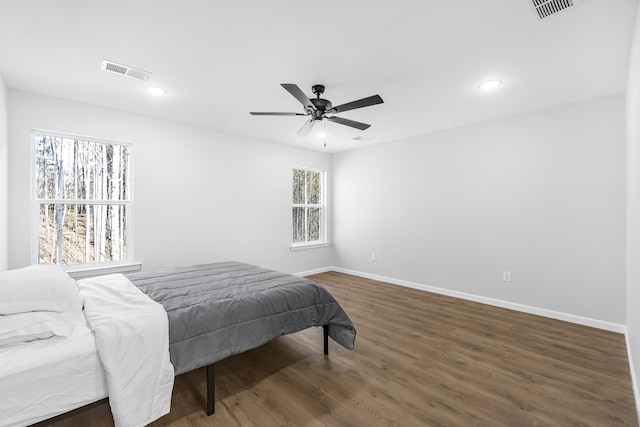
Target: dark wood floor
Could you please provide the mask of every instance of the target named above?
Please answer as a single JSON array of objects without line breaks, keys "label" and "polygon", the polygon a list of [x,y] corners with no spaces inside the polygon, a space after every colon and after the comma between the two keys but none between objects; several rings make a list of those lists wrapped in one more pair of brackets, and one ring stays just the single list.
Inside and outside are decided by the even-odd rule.
[{"label": "dark wood floor", "polygon": [[[217,364],[216,415],[205,416],[205,371],[201,369],[176,377],[171,412],[151,426],[490,426],[638,426],[623,335],[332,272],[315,275],[310,278],[326,285],[346,309],[357,328],[356,348],[351,352],[331,341],[329,358],[322,355],[322,328],[314,328],[278,339],[257,349],[227,359]],[[113,426],[108,404],[102,403],[51,425],[58,426]]]}]

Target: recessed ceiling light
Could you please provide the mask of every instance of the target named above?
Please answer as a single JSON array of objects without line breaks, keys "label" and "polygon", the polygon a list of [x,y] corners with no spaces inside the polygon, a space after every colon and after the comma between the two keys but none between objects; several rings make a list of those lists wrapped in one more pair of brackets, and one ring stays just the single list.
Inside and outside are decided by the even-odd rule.
[{"label": "recessed ceiling light", "polygon": [[485,91],[487,91],[495,89],[501,85],[503,81],[499,80],[488,80],[478,85],[478,89]]},{"label": "recessed ceiling light", "polygon": [[145,90],[150,94],[156,96],[162,96],[166,95],[167,91],[165,89],[153,86],[145,86]]}]

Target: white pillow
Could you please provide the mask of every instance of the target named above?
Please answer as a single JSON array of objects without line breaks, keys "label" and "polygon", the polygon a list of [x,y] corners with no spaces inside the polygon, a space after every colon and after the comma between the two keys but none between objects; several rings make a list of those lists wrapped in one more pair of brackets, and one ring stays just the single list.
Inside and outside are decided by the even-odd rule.
[{"label": "white pillow", "polygon": [[52,312],[44,312],[40,311],[7,315],[0,316],[0,347],[41,339],[51,338],[55,336],[66,337],[70,335],[75,324],[64,318],[70,315]]},{"label": "white pillow", "polygon": [[81,313],[82,305],[76,282],[60,267],[52,265],[35,265],[25,268],[0,272],[0,315],[4,315],[37,311]]}]

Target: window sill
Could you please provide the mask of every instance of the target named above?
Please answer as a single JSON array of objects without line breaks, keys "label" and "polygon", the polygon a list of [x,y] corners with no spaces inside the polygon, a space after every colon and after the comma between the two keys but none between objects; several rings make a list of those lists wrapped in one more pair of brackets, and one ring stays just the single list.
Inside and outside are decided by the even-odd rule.
[{"label": "window sill", "polygon": [[109,274],[120,273],[128,273],[138,271],[141,269],[141,262],[133,261],[125,262],[106,265],[94,264],[64,267],[65,269],[70,276],[75,280]]},{"label": "window sill", "polygon": [[331,246],[331,242],[313,242],[311,243],[293,244],[289,247],[290,251],[295,251],[312,249],[328,247]]}]

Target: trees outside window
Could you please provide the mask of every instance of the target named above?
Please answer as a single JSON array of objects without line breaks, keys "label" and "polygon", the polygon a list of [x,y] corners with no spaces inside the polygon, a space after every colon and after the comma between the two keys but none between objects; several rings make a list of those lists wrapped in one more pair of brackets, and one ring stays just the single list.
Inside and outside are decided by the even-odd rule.
[{"label": "trees outside window", "polygon": [[324,190],[325,182],[324,171],[301,168],[293,168],[293,175],[292,183],[293,197],[292,213],[293,223],[293,244],[317,243],[325,241],[325,213]]},{"label": "trees outside window", "polygon": [[34,151],[34,204],[36,211],[34,229],[37,229],[37,240],[34,244],[33,263],[67,265],[106,263],[129,260],[131,256],[131,193],[130,189],[131,145],[127,144],[38,131],[32,134]]}]

